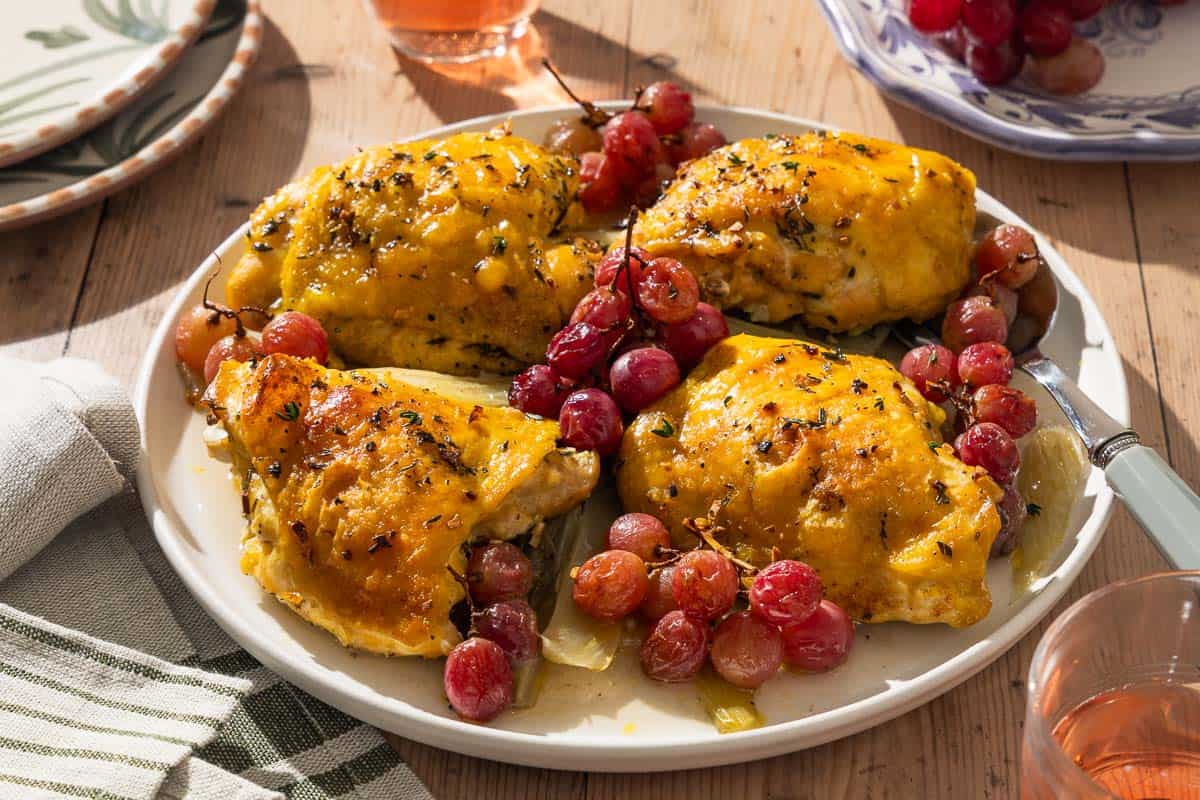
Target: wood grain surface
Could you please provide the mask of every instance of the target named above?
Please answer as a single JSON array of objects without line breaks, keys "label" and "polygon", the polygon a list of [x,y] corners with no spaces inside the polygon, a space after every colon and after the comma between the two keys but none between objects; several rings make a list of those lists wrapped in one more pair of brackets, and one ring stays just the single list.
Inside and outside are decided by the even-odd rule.
[{"label": "wood grain surface", "polygon": [[[688,87],[699,101],[766,108],[945,152],[976,172],[980,184],[1046,233],[1086,283],[1111,325],[1128,372],[1134,426],[1194,485],[1200,484],[1200,362],[1200,165],[1056,164],[1001,152],[886,99],[842,60],[813,0],[549,0],[517,53],[485,65],[433,70],[395,57],[360,3],[343,0],[268,0],[264,49],[243,92],[199,143],[151,178],[97,205],[17,233],[0,235],[0,348],[39,359],[65,354],[97,359],[128,381],[176,285],[243,220],[259,198],[308,168],[344,157],[354,146],[384,141],[468,117],[563,100],[536,60],[548,54],[581,92],[596,98],[626,97],[636,85],[668,77]],[[827,746],[742,766],[641,776],[569,773],[515,767],[454,755],[394,737],[393,742],[438,799],[716,800],[720,798],[1005,798],[1019,795],[1018,765],[1026,669],[1044,623],[991,667],[929,704],[882,726]],[[1104,583],[1161,569],[1165,565],[1126,513],[1119,510],[1104,541],[1062,606]]]}]

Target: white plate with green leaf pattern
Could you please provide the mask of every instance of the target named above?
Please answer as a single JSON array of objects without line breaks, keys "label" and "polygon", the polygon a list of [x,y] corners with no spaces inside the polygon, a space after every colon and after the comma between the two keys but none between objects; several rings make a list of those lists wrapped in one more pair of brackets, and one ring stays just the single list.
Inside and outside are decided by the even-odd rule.
[{"label": "white plate with green leaf pattern", "polygon": [[199,35],[213,11],[215,0],[40,0],[34,3],[8,3],[0,30],[0,166],[16,163],[77,137],[124,108],[168,70]]},{"label": "white plate with green leaf pattern", "polygon": [[163,165],[197,137],[217,117],[241,87],[262,43],[262,23],[257,0],[217,0],[195,43],[183,53],[177,67],[110,120],[68,142],[15,165],[0,168],[0,231],[21,227],[68,212],[129,185]]}]

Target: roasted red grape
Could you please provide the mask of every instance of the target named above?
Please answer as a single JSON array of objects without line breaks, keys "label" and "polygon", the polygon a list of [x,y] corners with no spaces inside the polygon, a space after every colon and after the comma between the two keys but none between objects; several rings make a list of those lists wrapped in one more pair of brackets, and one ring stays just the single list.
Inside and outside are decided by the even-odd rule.
[{"label": "roasted red grape", "polygon": [[1096,85],[1104,75],[1105,61],[1101,52],[1092,42],[1076,35],[1065,50],[1053,57],[1033,59],[1030,75],[1036,83],[1048,91],[1056,94],[1067,95],[1077,94],[1087,91]]},{"label": "roasted red grape", "polygon": [[595,286],[599,288],[614,286],[617,290],[633,297],[635,287],[640,283],[646,266],[650,260],[648,253],[640,248],[635,247],[630,250],[628,273],[626,275],[624,266],[626,249],[622,247],[615,247],[606,252],[596,267],[594,279]]},{"label": "roasted red grape", "polygon": [[673,594],[672,586],[674,571],[674,566],[667,566],[653,571],[650,575],[646,596],[640,608],[641,614],[646,618],[653,621],[661,618],[669,612],[677,609]]},{"label": "roasted red grape", "polygon": [[532,587],[533,573],[531,562],[518,547],[508,542],[492,542],[473,549],[467,567],[467,580],[472,599],[479,604],[487,604],[526,597]]},{"label": "roasted red grape", "polygon": [[215,343],[226,336],[234,335],[237,322],[201,305],[197,305],[181,316],[175,331],[175,348],[177,360],[198,374],[203,373],[207,356]]},{"label": "roasted red grape", "polygon": [[978,277],[984,282],[995,281],[1011,289],[1016,289],[1031,280],[1039,267],[1039,252],[1033,236],[1026,229],[1005,223],[991,230],[982,238],[977,247],[975,257]]},{"label": "roasted red grape", "polygon": [[718,617],[730,609],[735,599],[739,586],[737,571],[729,560],[713,550],[695,550],[685,553],[676,565],[672,588],[676,603],[681,610],[710,619]]},{"label": "roasted red grape", "polygon": [[680,371],[671,353],[652,347],[643,347],[625,352],[614,361],[610,371],[610,381],[614,398],[625,411],[635,413],[647,407],[662,397],[680,383]]},{"label": "roasted red grape", "polygon": [[648,590],[648,580],[645,563],[634,553],[623,550],[607,550],[591,557],[580,566],[574,576],[573,598],[580,610],[598,619],[609,621],[621,619],[635,611],[645,598]]},{"label": "roasted red grape", "polygon": [[807,671],[825,671],[837,666],[845,660],[854,643],[854,624],[842,608],[829,600],[822,600],[815,612],[803,622],[782,629],[784,659],[790,665]]},{"label": "roasted red grape", "polygon": [[1020,465],[1020,454],[1015,442],[1005,429],[993,423],[984,422],[973,425],[957,437],[954,443],[954,448],[960,460],[967,465],[981,467],[998,483],[1005,484],[1012,479]]},{"label": "roasted red grape", "polygon": [[513,663],[528,661],[537,655],[540,644],[536,613],[524,599],[514,599],[496,603],[474,613],[472,621],[477,635],[498,645]]},{"label": "roasted red grape", "polygon": [[688,126],[678,133],[679,142],[667,145],[667,154],[671,163],[677,165],[689,160],[698,158],[727,143],[725,136],[713,125],[706,123],[697,123]]},{"label": "roasted red grape", "polygon": [[559,420],[562,441],[567,445],[581,450],[594,450],[602,456],[614,453],[620,445],[623,432],[623,424],[619,408],[611,396],[599,389],[591,388],[574,391],[567,398],[559,412]]},{"label": "roasted red grape", "polygon": [[1013,48],[1010,43],[1004,42],[997,46],[991,46],[968,42],[964,57],[964,62],[979,81],[987,85],[998,85],[1007,82],[1019,73],[1024,63],[1024,54]]},{"label": "roasted red grape", "polygon": [[1001,527],[990,549],[990,557],[997,557],[1010,554],[1020,542],[1022,529],[1028,514],[1028,508],[1023,498],[1014,485],[1011,483],[1003,487],[1006,492],[998,505],[1001,522]]},{"label": "roasted red grape", "polygon": [[655,164],[666,158],[656,132],[648,117],[640,111],[626,111],[616,115],[606,123],[603,133],[603,150],[606,158],[612,160],[617,174],[624,186],[632,187],[654,171]]},{"label": "roasted red grape", "polygon": [[909,18],[914,28],[925,33],[935,33],[947,31],[954,27],[959,20],[962,9],[962,0],[911,0],[909,8]]},{"label": "roasted red grape", "polygon": [[547,149],[555,152],[568,153],[579,156],[589,152],[602,150],[603,142],[602,137],[598,130],[585,123],[582,119],[576,117],[556,120],[543,138],[543,143]]},{"label": "roasted red grape", "polygon": [[623,328],[630,317],[631,304],[629,296],[610,287],[606,287],[593,290],[583,297],[576,306],[570,318],[570,323],[585,322],[590,324],[604,332],[609,332]]},{"label": "roasted red grape", "polygon": [[558,374],[546,364],[537,364],[531,366],[513,378],[508,395],[509,405],[527,414],[533,414],[551,419],[557,418],[562,405],[569,393],[569,389]]},{"label": "roasted red grape", "polygon": [[327,361],[329,352],[327,335],[320,322],[308,315],[297,311],[284,311],[266,324],[261,333],[261,347],[265,354],[281,353],[300,358],[311,358],[322,364]]},{"label": "roasted red grape", "polygon": [[575,379],[583,378],[602,364],[608,351],[608,338],[600,329],[586,322],[569,323],[557,332],[552,338],[547,348],[546,357],[549,364],[557,373],[565,377]]},{"label": "roasted red grape", "polygon": [[972,398],[971,411],[972,419],[977,422],[991,422],[1003,427],[1013,438],[1020,438],[1036,428],[1037,408],[1033,399],[1018,389],[999,385],[985,385],[976,390]]},{"label": "roasted red grape", "polygon": [[618,517],[610,526],[607,536],[607,548],[615,550],[624,550],[633,553],[646,562],[662,561],[662,552],[671,546],[670,535],[665,525],[657,518],[649,514],[633,512]]},{"label": "roasted red grape", "polygon": [[1020,30],[1023,43],[1032,55],[1036,57],[1054,56],[1064,51],[1070,44],[1073,34],[1073,24],[1070,15],[1052,0],[1034,0],[1022,11],[1020,21]]},{"label": "roasted red grape", "polygon": [[617,205],[622,189],[619,177],[613,163],[604,154],[597,152],[589,152],[581,155],[579,199],[589,213],[604,213],[612,210]]},{"label": "roasted red grape", "polygon": [[675,175],[675,169],[666,161],[660,161],[655,166],[654,171],[634,187],[632,194],[635,204],[642,208],[648,208],[654,204]]},{"label": "roasted red grape", "polygon": [[957,300],[950,304],[946,311],[942,327],[942,337],[946,346],[956,353],[974,343],[990,341],[1003,343],[1007,338],[1008,324],[1003,311],[990,297],[976,295]]},{"label": "roasted red grape", "polygon": [[769,623],[747,611],[740,611],[731,614],[721,621],[714,633],[709,656],[714,668],[726,681],[741,688],[756,689],[777,673],[783,661],[783,645],[781,633],[777,625]]},{"label": "roasted red grape", "polygon": [[471,721],[484,722],[491,720],[511,704],[513,695],[513,679],[508,657],[496,643],[480,638],[471,638],[457,645],[448,656],[444,668],[444,689],[452,707],[462,717]]},{"label": "roasted red grape", "polygon": [[636,288],[638,303],[645,313],[658,322],[672,324],[684,322],[695,313],[699,298],[699,286],[691,272],[679,262],[670,258],[656,258],[648,264]]},{"label": "roasted red grape", "polygon": [[956,373],[955,369],[956,355],[945,346],[929,344],[916,347],[908,351],[903,358],[900,365],[900,372],[911,380],[922,395],[932,402],[939,403],[946,400],[955,382]]},{"label": "roasted red grape", "polygon": [[641,96],[641,104],[646,110],[646,114],[658,135],[665,135],[677,133],[692,122],[694,111],[691,95],[676,84],[671,82],[659,81],[648,86]]},{"label": "roasted red grape", "polygon": [[247,361],[260,357],[262,353],[259,343],[250,336],[227,335],[218,340],[210,349],[204,361],[203,372],[206,383],[210,383],[216,375],[222,362],[227,360],[240,361]]},{"label": "roasted red grape", "polygon": [[800,622],[814,611],[822,598],[823,592],[822,582],[814,569],[806,563],[794,560],[780,560],[765,566],[755,575],[749,594],[750,610],[765,621],[780,626]]},{"label": "roasted red grape", "polygon": [[1013,374],[1014,360],[1009,350],[1004,345],[993,342],[982,342],[967,346],[959,355],[956,364],[959,380],[970,387],[974,388],[992,384],[1007,384]]},{"label": "roasted red grape", "polygon": [[641,649],[641,662],[644,673],[652,679],[667,682],[685,681],[695,676],[703,666],[708,651],[709,631],[708,624],[677,609],[665,614],[654,626],[643,642]]},{"label": "roasted red grape", "polygon": [[967,33],[974,42],[985,47],[994,48],[1008,42],[1014,30],[1016,21],[1016,8],[1015,0],[962,0],[961,16]]},{"label": "roasted red grape", "polygon": [[661,340],[664,347],[673,355],[680,366],[689,368],[699,363],[710,348],[729,336],[729,330],[727,322],[723,314],[710,304],[699,302],[693,315],[683,322],[664,326],[661,331]]},{"label": "roasted red grape", "polygon": [[1019,308],[1019,297],[1017,292],[994,281],[989,281],[985,284],[977,284],[968,291],[967,296],[982,296],[989,297],[1003,312],[1007,324],[1010,328],[1016,319]]},{"label": "roasted red grape", "polygon": [[965,60],[966,49],[968,44],[967,35],[963,26],[960,22],[950,29],[934,37],[939,46],[954,58],[960,62]]}]

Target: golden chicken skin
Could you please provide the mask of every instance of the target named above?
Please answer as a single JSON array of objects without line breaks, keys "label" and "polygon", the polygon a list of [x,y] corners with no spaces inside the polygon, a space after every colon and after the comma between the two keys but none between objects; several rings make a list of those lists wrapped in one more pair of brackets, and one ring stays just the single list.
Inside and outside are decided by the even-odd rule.
[{"label": "golden chicken skin", "polygon": [[943,155],[857,135],[820,132],[806,135],[744,140],[716,150],[684,166],[659,200],[637,223],[634,242],[656,256],[672,256],[688,266],[700,283],[705,300],[723,309],[739,309],[755,322],[776,322],[799,316],[805,324],[830,331],[854,331],[901,318],[925,319],[942,312],[967,284],[975,218],[973,174]]},{"label": "golden chicken skin", "polygon": [[1003,492],[984,472],[959,462],[948,445],[938,443],[944,411],[923,399],[912,384],[884,360],[842,353],[802,341],[737,335],[715,346],[682,384],[636,418],[624,436],[617,467],[618,490],[625,510],[651,513],[666,522],[679,546],[694,546],[697,541],[689,527],[717,525],[717,537],[743,559],[760,566],[783,557],[807,561],[821,576],[828,596],[859,621],[942,622],[956,627],[974,624],[989,613],[990,597],[985,578],[989,549],[1001,526],[996,504]]},{"label": "golden chicken skin", "polygon": [[467,543],[477,539],[507,539],[537,528],[543,520],[565,512],[588,496],[598,479],[599,463],[595,454],[557,448],[558,424],[532,419],[511,408],[478,406],[403,382],[404,370],[337,371],[284,355],[271,355],[256,364],[225,361],[205,397],[228,437],[236,475],[242,477],[248,523],[241,562],[243,571],[305,619],[333,633],[344,645],[384,654],[434,657],[446,654],[461,639],[449,612],[466,595],[450,568],[464,575]]},{"label": "golden chicken skin", "polygon": [[340,163],[319,168],[267,198],[251,215],[246,252],[228,277],[228,305],[300,310],[323,322],[336,352],[354,365],[414,367],[455,374],[512,371],[542,358],[549,339],[566,322],[576,302],[589,288],[598,248],[585,240],[565,241],[561,232],[580,222],[583,213],[577,201],[578,163],[573,157],[555,154],[500,128],[489,133],[462,133],[447,138],[370,147]]}]

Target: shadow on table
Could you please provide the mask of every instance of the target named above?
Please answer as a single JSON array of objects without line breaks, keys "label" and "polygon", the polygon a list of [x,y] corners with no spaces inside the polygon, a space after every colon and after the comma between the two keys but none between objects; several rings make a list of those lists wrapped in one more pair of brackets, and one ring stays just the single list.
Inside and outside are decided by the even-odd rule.
[{"label": "shadow on table", "polygon": [[406,76],[419,96],[426,102],[441,121],[448,122],[520,108],[568,103],[570,99],[542,66],[541,59],[547,56],[569,82],[573,78],[611,86],[606,95],[631,93],[633,88],[625,85],[630,66],[636,62],[647,62],[658,69],[660,78],[672,80],[690,91],[700,92],[700,87],[673,71],[673,61],[662,54],[641,54],[630,51],[622,44],[547,11],[539,11],[534,17],[530,31],[504,57],[463,65],[426,65],[396,53],[397,73]]}]

